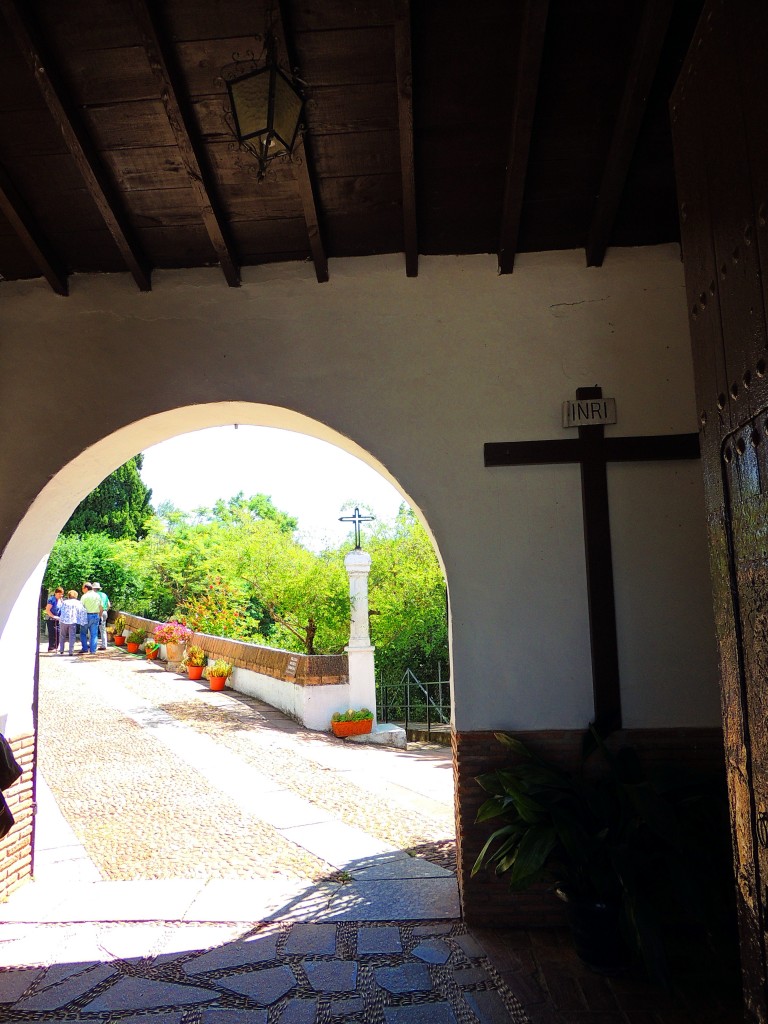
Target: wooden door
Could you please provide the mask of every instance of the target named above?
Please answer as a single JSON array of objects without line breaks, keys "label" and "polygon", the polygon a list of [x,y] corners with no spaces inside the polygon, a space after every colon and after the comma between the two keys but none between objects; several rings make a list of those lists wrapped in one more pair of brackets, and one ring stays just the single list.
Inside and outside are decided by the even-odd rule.
[{"label": "wooden door", "polygon": [[768,907],[768,355],[766,325],[768,275],[768,71],[764,45],[768,35],[768,4],[763,0],[708,0],[670,105],[673,132],[686,287],[700,421],[714,598],[722,677],[722,702],[739,908],[739,920],[747,1018],[767,1023],[766,982]]}]

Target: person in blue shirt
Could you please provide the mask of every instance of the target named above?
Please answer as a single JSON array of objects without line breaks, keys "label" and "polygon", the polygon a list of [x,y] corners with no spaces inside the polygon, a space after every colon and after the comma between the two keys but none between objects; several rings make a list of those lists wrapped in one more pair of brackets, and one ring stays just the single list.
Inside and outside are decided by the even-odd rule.
[{"label": "person in blue shirt", "polygon": [[45,611],[48,636],[48,652],[54,652],[58,649],[59,637],[59,619],[64,592],[63,588],[59,587],[47,599]]}]

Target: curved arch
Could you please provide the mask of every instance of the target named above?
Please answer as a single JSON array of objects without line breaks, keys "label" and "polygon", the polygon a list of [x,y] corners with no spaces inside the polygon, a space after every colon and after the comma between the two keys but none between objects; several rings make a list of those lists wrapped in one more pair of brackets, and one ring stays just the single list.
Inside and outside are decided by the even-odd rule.
[{"label": "curved arch", "polygon": [[248,402],[213,402],[207,404],[177,407],[136,421],[108,435],[81,453],[58,472],[39,493],[14,532],[0,559],[0,623],[4,623],[0,636],[0,657],[8,654],[20,669],[25,661],[27,674],[30,669],[27,653],[18,641],[35,617],[35,609],[47,557],[61,529],[79,502],[111,472],[138,452],[170,438],[203,429],[235,423],[279,428],[307,435],[330,443],[363,461],[391,483],[414,510],[427,531],[444,573],[445,569],[436,541],[425,517],[388,469],[357,443],[315,419],[287,408]]}]

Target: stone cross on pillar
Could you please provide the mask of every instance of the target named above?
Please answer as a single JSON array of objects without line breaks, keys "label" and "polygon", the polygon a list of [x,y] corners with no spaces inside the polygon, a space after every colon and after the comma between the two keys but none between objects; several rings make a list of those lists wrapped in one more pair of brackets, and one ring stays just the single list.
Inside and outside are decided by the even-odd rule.
[{"label": "stone cross on pillar", "polygon": [[370,641],[368,614],[368,577],[371,565],[371,558],[369,554],[359,549],[354,549],[345,556],[345,565],[349,579],[351,606],[351,623],[349,644],[345,649],[348,656],[350,697],[350,707],[356,709],[366,707],[374,713],[374,727],[376,723],[376,703],[374,649]]}]

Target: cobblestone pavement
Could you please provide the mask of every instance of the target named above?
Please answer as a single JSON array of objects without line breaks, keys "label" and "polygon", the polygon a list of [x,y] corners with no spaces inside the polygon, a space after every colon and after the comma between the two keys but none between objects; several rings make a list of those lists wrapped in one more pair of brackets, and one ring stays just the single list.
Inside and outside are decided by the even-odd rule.
[{"label": "cobblestone pavement", "polygon": [[[449,750],[423,747],[405,753],[347,744],[303,730],[270,708],[230,691],[220,694],[119,652],[93,657],[41,657],[40,742],[41,814],[63,815],[53,862],[41,853],[39,878],[17,892],[0,911],[0,1022],[125,1022],[129,1024],[313,1024],[345,1020],[376,1024],[526,1024],[525,1012],[480,945],[458,919],[453,851],[452,782]],[[436,912],[418,915],[421,905]]]},{"label": "cobblestone pavement", "polygon": [[[334,876],[333,867],[285,838],[256,814],[244,812],[239,802],[221,794],[216,785],[217,763],[189,767],[158,745],[151,729],[141,729],[110,703],[110,688],[122,688],[222,747],[284,789],[305,798],[335,819],[455,872],[455,853],[452,790],[445,788],[448,798],[414,814],[390,787],[384,797],[369,791],[344,768],[336,770],[320,755],[339,750],[339,740],[303,730],[260,702],[230,691],[223,695],[112,648],[108,656],[41,659],[40,768],[60,807],[105,879],[236,877],[240,878],[281,876],[317,880]],[[354,748],[347,756],[369,763],[383,751]],[[436,750],[432,756],[450,764],[450,752]]]}]

